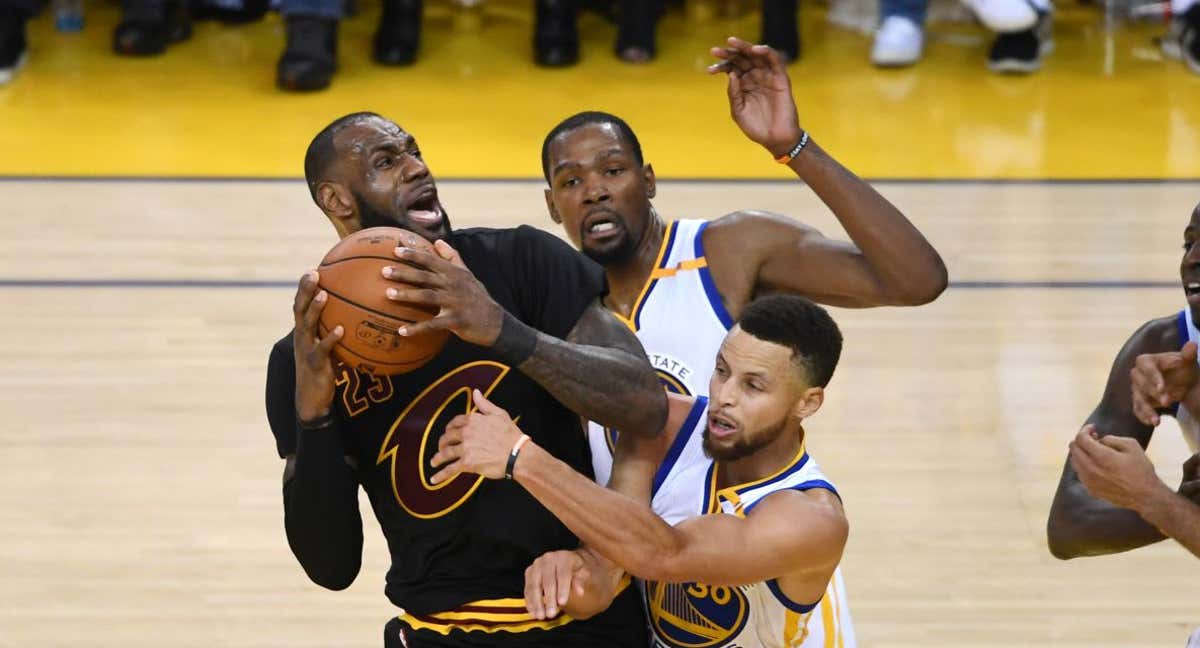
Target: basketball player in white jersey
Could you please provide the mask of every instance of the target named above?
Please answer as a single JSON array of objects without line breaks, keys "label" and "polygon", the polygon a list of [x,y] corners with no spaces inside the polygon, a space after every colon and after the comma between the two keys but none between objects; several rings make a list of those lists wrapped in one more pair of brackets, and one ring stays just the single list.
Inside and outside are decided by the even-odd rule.
[{"label": "basketball player in white jersey", "polygon": [[[1087,461],[1092,455],[1079,456],[1080,450],[1089,449],[1098,457],[1106,456],[1088,440],[1098,440],[1109,449],[1131,449],[1124,443],[1104,437],[1129,437],[1145,449],[1163,414],[1175,416],[1193,453],[1200,449],[1200,393],[1196,393],[1196,342],[1200,341],[1200,246],[1200,205],[1196,206],[1183,233],[1183,255],[1179,272],[1188,305],[1178,313],[1146,322],[1135,332],[1115,358],[1103,396],[1074,441],[1076,461]],[[1165,532],[1133,509],[1111,503],[1089,493],[1069,459],[1064,469],[1050,512],[1047,529],[1050,552],[1060,559],[1116,553],[1163,541]],[[1183,480],[1177,493],[1195,502],[1200,502],[1200,464],[1194,461],[1185,464]]]},{"label": "basketball player in white jersey", "polygon": [[[661,647],[714,647],[768,648],[854,645],[853,634],[842,634],[838,601],[827,593],[849,531],[838,493],[805,449],[806,431],[801,421],[817,413],[841,351],[842,337],[825,310],[803,297],[775,295],[752,302],[720,346],[708,388],[712,398],[674,396],[666,431],[656,439],[629,434],[620,437],[611,490],[602,487],[528,441],[508,415],[475,392],[476,412],[451,421],[431,464],[444,467],[431,479],[435,484],[465,470],[496,479],[514,478],[599,555],[645,581],[644,594],[655,644]],[[585,574],[586,555],[564,563],[560,579],[527,580],[526,600],[535,618],[550,618],[564,612],[584,618],[604,610],[616,590],[621,573],[595,561]]]}]

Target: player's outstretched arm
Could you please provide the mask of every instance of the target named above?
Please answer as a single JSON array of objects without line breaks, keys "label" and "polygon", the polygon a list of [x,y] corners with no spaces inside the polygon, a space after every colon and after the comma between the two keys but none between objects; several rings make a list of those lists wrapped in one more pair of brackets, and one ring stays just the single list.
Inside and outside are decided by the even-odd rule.
[{"label": "player's outstretched arm", "polygon": [[325,301],[317,290],[317,276],[314,271],[302,278],[294,304],[295,326],[293,333],[294,354],[282,353],[280,347],[273,349],[268,366],[266,399],[269,424],[277,439],[287,439],[294,452],[286,457],[283,485],[286,533],[291,549],[311,579],[323,587],[337,590],[347,588],[356,577],[361,566],[362,526],[358,503],[358,483],[341,443],[331,406],[334,390],[333,366],[330,352],[339,335],[337,331],[323,340],[316,338],[317,322]]},{"label": "player's outstretched arm", "polygon": [[768,288],[801,293],[823,302],[841,306],[916,305],[930,302],[944,291],[948,281],[946,268],[938,253],[903,213],[873,188],[831,157],[812,139],[805,140],[787,71],[777,53],[769,48],[731,37],[725,46],[713,48],[710,53],[722,60],[709,68],[710,73],[727,73],[731,116],[747,137],[778,158],[786,158],[803,140],[806,144],[787,165],[811,188],[839,220],[854,243],[832,241],[787,217],[742,211],[712,225],[705,246],[711,250],[710,239],[727,239],[737,255],[753,251],[758,261],[758,283]]},{"label": "player's outstretched arm", "polygon": [[[1050,511],[1047,528],[1049,549],[1054,556],[1062,559],[1122,552],[1164,540],[1163,534],[1134,511],[1116,506],[1089,494],[1068,459],[1065,465]],[[1149,442],[1154,429],[1139,420],[1133,409],[1130,375],[1138,356],[1147,353],[1157,353],[1180,348],[1174,317],[1150,321],[1133,334],[1114,360],[1102,399],[1084,425],[1093,427],[1099,436],[1120,436],[1134,439],[1144,448]]]},{"label": "player's outstretched arm", "polygon": [[[828,491],[787,492],[767,496],[746,520],[724,515],[704,516],[672,527],[655,514],[644,500],[601,487],[528,440],[503,409],[494,406],[477,391],[473,394],[477,409],[470,416],[458,417],[448,425],[431,464],[442,469],[430,479],[435,485],[461,472],[472,472],[494,479],[503,478],[511,463],[511,475],[589,547],[635,576],[671,582],[695,580],[714,585],[741,585],[805,571],[824,576],[825,583],[840,558],[848,530],[839,499]],[[739,547],[739,560],[727,560],[730,547]]]}]

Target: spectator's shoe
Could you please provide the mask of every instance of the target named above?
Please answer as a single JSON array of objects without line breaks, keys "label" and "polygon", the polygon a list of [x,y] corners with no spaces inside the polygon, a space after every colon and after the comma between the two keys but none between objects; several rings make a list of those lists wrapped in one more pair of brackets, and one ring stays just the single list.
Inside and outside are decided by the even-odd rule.
[{"label": "spectator's shoe", "polygon": [[1054,50],[1051,35],[1051,16],[1047,13],[1041,13],[1035,26],[1024,31],[998,34],[989,52],[987,66],[991,71],[1001,73],[1026,74],[1034,72],[1041,68],[1043,58]]},{"label": "spectator's shoe", "polygon": [[246,24],[260,20],[270,10],[270,0],[240,0],[236,5],[224,6],[206,2],[190,2],[190,15],[193,21],[214,20],[230,25]]},{"label": "spectator's shoe", "polygon": [[277,84],[280,89],[291,91],[314,91],[328,87],[336,70],[337,28],[339,22],[334,19],[300,15],[286,16],[286,46],[277,66]]},{"label": "spectator's shoe", "polygon": [[762,37],[760,42],[769,46],[778,51],[786,63],[790,63],[800,58],[801,51],[801,44],[799,32],[798,0],[763,0],[762,13]]},{"label": "spectator's shoe", "polygon": [[876,32],[871,53],[871,62],[877,66],[886,67],[899,67],[913,65],[922,57],[925,36],[922,28],[910,19],[902,16],[888,16],[882,23]]},{"label": "spectator's shoe", "polygon": [[157,55],[163,53],[168,45],[186,40],[192,35],[191,21],[185,3],[178,0],[126,0],[124,4],[122,20],[114,30],[113,39],[113,49],[117,54],[137,56]]},{"label": "spectator's shoe", "polygon": [[573,65],[579,61],[579,44],[574,3],[570,0],[538,0],[536,7],[536,19],[534,39],[535,61],[538,65],[550,67],[563,67]]},{"label": "spectator's shoe", "polygon": [[656,25],[660,8],[645,0],[626,0],[620,4],[621,12],[615,49],[617,57],[628,63],[646,63],[656,56]]},{"label": "spectator's shoe", "polygon": [[26,19],[24,15],[8,8],[0,7],[0,85],[4,85],[10,82],[15,75],[26,63],[28,56],[27,45],[25,35],[25,27]]},{"label": "spectator's shoe", "polygon": [[374,38],[373,57],[379,63],[387,65],[410,65],[416,60],[419,47],[423,4],[421,0],[384,0],[379,26]]},{"label": "spectator's shoe", "polygon": [[1195,3],[1186,13],[1173,19],[1170,25],[1168,33],[1162,41],[1161,46],[1165,55],[1173,59],[1182,60],[1193,73],[1200,74],[1200,3]]}]

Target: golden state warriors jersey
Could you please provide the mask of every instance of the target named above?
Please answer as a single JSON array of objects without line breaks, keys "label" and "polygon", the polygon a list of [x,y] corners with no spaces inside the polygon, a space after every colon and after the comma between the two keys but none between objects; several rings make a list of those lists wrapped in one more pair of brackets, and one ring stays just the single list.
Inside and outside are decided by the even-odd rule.
[{"label": "golden state warriors jersey", "polygon": [[[715,366],[716,353],[733,322],[717,292],[707,265],[701,236],[708,222],[700,220],[682,220],[669,223],[653,270],[635,304],[627,323],[638,337],[664,387],[671,392],[687,395],[706,395],[710,376]],[[613,431],[592,423],[589,427],[589,438],[596,481],[606,485],[610,476],[615,436]]]},{"label": "golden state warriors jersey", "polygon": [[[1180,402],[1176,407],[1175,417],[1183,433],[1185,440],[1193,453],[1200,451],[1200,413],[1192,413]],[[1200,333],[1193,319],[1190,309],[1185,308],[1177,315],[1177,322],[1181,347],[1189,341],[1200,343]]]},{"label": "golden state warriors jersey", "polygon": [[[655,648],[853,648],[856,644],[839,567],[820,602],[790,601],[773,580],[738,587],[712,586],[701,583],[643,583],[643,595]],[[719,514],[746,517],[765,496],[784,490],[824,489],[838,493],[803,447],[777,474],[746,484],[717,489],[720,464],[706,458],[702,461],[685,459],[703,454],[703,433],[707,420],[707,400],[699,398],[654,480],[654,511],[672,525],[698,515]],[[737,552],[731,547],[729,560],[737,560]]]}]

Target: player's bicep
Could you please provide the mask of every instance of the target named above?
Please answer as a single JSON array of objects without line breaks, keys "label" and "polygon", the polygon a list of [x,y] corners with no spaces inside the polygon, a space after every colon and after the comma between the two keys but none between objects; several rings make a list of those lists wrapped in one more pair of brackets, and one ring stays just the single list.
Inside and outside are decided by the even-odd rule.
[{"label": "player's bicep", "polygon": [[[811,492],[783,491],[767,497],[745,518],[728,515],[709,515],[686,520],[677,526],[682,548],[670,561],[669,569],[685,580],[696,580],[712,585],[739,586],[795,574],[832,572],[840,560],[848,534],[848,524],[837,497],[825,491]],[[737,547],[737,560],[730,560],[730,550]]]}]

